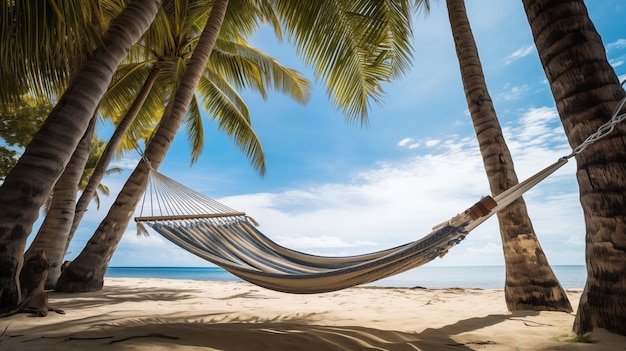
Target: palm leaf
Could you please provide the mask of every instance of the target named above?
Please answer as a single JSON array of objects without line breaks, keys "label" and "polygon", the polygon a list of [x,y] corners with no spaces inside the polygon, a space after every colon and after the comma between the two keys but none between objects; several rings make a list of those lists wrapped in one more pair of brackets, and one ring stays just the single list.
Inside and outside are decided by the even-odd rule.
[{"label": "palm leaf", "polygon": [[212,54],[212,58],[209,63],[209,68],[217,74],[229,78],[238,89],[251,88],[259,93],[265,98],[267,94],[267,88],[271,87],[275,90],[289,95],[301,104],[307,102],[310,96],[310,82],[297,71],[285,67],[272,57],[257,49],[251,47],[242,39],[235,41],[218,40]]},{"label": "palm leaf", "polygon": [[[379,103],[383,93],[382,84],[401,73],[408,63],[410,28],[410,11],[403,1],[353,0],[335,1],[331,0],[305,1],[275,0],[275,5],[286,31],[306,63],[312,66],[316,73],[316,78],[324,81],[333,104],[345,113],[349,121],[360,120],[362,124],[367,124],[367,113],[370,101]],[[392,53],[392,49],[407,49],[396,55]]]},{"label": "palm leaf", "polygon": [[191,164],[195,163],[203,150],[204,144],[204,129],[202,121],[202,117],[200,111],[196,97],[194,96],[189,106],[185,117],[184,124],[188,137],[188,139],[192,152]]},{"label": "palm leaf", "polygon": [[203,95],[203,107],[212,119],[217,121],[218,127],[231,137],[237,146],[242,150],[245,155],[251,162],[253,166],[262,177],[266,174],[265,162],[265,158],[260,141],[257,136],[251,125],[249,116],[243,114],[235,105],[229,97],[230,93],[221,89],[209,79],[204,79],[202,89],[206,91]]},{"label": "palm leaf", "polygon": [[87,53],[93,50],[99,42],[99,37],[92,27],[92,1],[72,0],[61,1],[55,0],[15,0],[13,1],[0,1],[0,74],[0,103],[4,104],[11,99],[28,92],[38,95],[54,96],[63,90],[74,68],[78,66]]}]

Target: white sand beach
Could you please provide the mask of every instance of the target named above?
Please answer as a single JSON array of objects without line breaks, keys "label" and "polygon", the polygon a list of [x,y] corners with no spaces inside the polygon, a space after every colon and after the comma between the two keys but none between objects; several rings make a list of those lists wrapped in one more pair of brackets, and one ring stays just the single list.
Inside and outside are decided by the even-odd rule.
[{"label": "white sand beach", "polygon": [[[599,329],[588,336],[590,343],[574,342],[571,328],[575,314],[556,312],[507,312],[502,290],[394,288],[360,287],[329,293],[313,295],[296,295],[273,292],[247,283],[141,278],[108,278],[102,291],[78,294],[50,293],[50,305],[64,310],[65,314],[52,313],[42,318],[22,314],[0,319],[0,350],[92,350],[222,350],[226,351],[279,350],[319,351],[326,350],[389,350],[394,351],[417,350],[495,350],[590,350],[626,350],[626,338]],[[569,290],[568,294],[575,310],[581,294],[581,290]]]}]

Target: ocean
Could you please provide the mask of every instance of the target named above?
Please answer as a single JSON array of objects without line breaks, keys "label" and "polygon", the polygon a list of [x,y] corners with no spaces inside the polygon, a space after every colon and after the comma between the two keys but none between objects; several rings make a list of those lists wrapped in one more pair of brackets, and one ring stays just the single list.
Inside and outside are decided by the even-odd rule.
[{"label": "ocean", "polygon": [[[454,288],[502,289],[504,285],[505,266],[472,266],[438,267],[423,266],[404,273],[369,284],[369,286],[390,287]],[[105,277],[144,278],[155,278],[220,281],[241,281],[241,279],[218,267],[109,267]],[[583,289],[586,277],[586,267],[582,265],[553,265],[552,268],[564,289]]]}]

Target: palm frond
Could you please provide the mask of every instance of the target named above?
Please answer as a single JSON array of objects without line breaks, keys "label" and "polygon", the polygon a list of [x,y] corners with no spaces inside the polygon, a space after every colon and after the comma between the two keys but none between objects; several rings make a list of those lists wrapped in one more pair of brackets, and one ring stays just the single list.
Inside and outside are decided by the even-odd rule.
[{"label": "palm frond", "polygon": [[210,109],[205,102],[211,99],[211,94],[213,94],[216,89],[229,100],[233,107],[240,111],[240,112],[248,121],[250,124],[250,116],[248,108],[245,102],[234,86],[230,82],[227,78],[214,71],[212,71],[210,65],[205,71],[203,76],[201,78],[197,87],[197,93],[202,98],[204,111]]},{"label": "palm frond", "polygon": [[220,38],[230,40],[240,37],[248,38],[257,32],[261,24],[267,24],[271,26],[279,38],[283,35],[280,27],[279,22],[270,0],[258,0],[254,1],[244,0],[230,0],[220,33]]},{"label": "palm frond", "polygon": [[218,127],[231,137],[236,144],[250,161],[257,172],[262,176],[266,174],[265,156],[259,139],[251,125],[249,116],[244,115],[233,103],[229,98],[229,93],[222,90],[210,80],[206,79],[203,87],[206,91],[203,97],[203,106],[213,120],[217,121]]},{"label": "palm frond", "polygon": [[195,163],[203,150],[204,144],[204,129],[202,121],[202,117],[200,111],[196,97],[194,96],[189,106],[184,120],[184,124],[187,134],[192,153],[191,164]]},{"label": "palm frond", "polygon": [[251,88],[259,93],[265,98],[267,94],[267,88],[270,87],[279,92],[287,94],[300,103],[306,103],[310,96],[310,82],[297,71],[283,66],[274,58],[257,49],[250,46],[242,39],[235,41],[218,40],[214,49],[208,67],[213,71],[230,79],[237,88]]},{"label": "palm frond", "polygon": [[[286,31],[306,63],[312,66],[316,73],[316,78],[324,81],[333,104],[344,113],[349,121],[360,120],[361,124],[367,124],[367,117],[370,101],[380,103],[383,93],[382,84],[399,74],[408,64],[407,60],[410,47],[410,10],[402,1],[396,0],[381,1],[377,0],[340,0],[300,1],[276,0],[275,5]],[[404,50],[396,54],[391,50]]]},{"label": "palm frond", "polygon": [[31,1],[27,0],[15,0],[13,1],[0,1],[0,74],[0,105],[26,92],[38,95],[54,96],[60,93],[67,83],[72,71],[99,42],[98,36],[91,26],[91,1],[73,0],[62,1],[52,0]]},{"label": "palm frond", "polygon": [[123,64],[119,66],[99,106],[99,113],[105,118],[109,119],[116,123],[126,112],[143,86],[150,72],[153,68],[154,60],[127,64]]}]

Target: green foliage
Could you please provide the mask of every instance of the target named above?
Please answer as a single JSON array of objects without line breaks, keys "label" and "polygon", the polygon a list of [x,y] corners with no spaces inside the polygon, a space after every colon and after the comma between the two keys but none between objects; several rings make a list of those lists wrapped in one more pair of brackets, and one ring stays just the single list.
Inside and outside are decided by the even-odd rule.
[{"label": "green foliage", "polygon": [[52,109],[52,104],[49,99],[43,98],[34,98],[30,96],[23,96],[22,98],[6,106],[0,113],[0,137],[2,137],[7,145],[22,148],[26,146],[41,126],[44,120]]},{"label": "green foliage", "polygon": [[[79,189],[84,190],[88,183],[97,165],[100,158],[106,147],[106,141],[100,139],[94,135],[92,146],[86,165],[79,184]],[[107,196],[110,194],[109,189],[105,184],[99,183],[97,191],[94,195],[93,200],[96,204],[98,209],[100,206],[100,194]],[[118,167],[113,167],[106,170],[106,175],[114,174],[118,174],[122,172],[122,169]]]},{"label": "green foliage", "polygon": [[410,65],[412,47],[410,41],[412,37],[411,26],[411,7],[409,2],[401,0],[328,0],[310,1],[274,0],[275,8],[288,36],[293,42],[305,62],[314,68],[317,77],[326,84],[332,103],[345,114],[348,121],[359,121],[363,125],[367,124],[367,114],[371,100],[379,104],[384,93],[382,84],[407,72]]},{"label": "green foliage", "polygon": [[597,341],[595,341],[588,336],[586,335],[577,335],[573,336],[564,334],[565,335],[561,335],[553,337],[553,340],[558,342],[575,343],[594,343]]},{"label": "green foliage", "polygon": [[21,99],[15,100],[11,103],[4,106],[0,113],[0,138],[4,140],[4,145],[0,147],[0,180],[3,180],[16,163],[23,148],[29,143],[33,136],[39,129],[47,116],[52,109],[52,104],[48,99],[42,98],[36,99],[25,94]]},{"label": "green foliage", "polygon": [[[202,151],[204,135],[201,109],[207,112],[210,118],[218,123],[218,127],[231,136],[261,175],[265,174],[265,159],[260,143],[252,127],[248,108],[236,89],[250,89],[258,92],[265,98],[269,89],[287,94],[302,103],[308,100],[310,93],[310,83],[298,72],[280,65],[276,60],[257,49],[250,47],[245,38],[253,34],[262,22],[273,24],[275,32],[281,33],[270,4],[264,1],[232,0],[229,6],[220,35],[197,89],[198,93],[188,107],[184,125],[191,148],[191,163],[195,162]],[[181,81],[187,63],[197,44],[210,12],[210,0],[164,0],[155,20],[140,42],[132,48],[125,63],[119,67],[100,107],[101,114],[115,123],[123,118],[151,72],[158,70],[157,80],[136,117],[122,144],[121,149],[133,148],[142,140],[148,140]]]},{"label": "green foliage", "polygon": [[9,172],[16,164],[19,156],[19,153],[13,150],[8,149],[5,147],[0,147],[0,181],[4,180],[4,179]]},{"label": "green foliage", "polygon": [[577,343],[592,343],[596,342],[589,337],[589,336],[582,335],[578,335],[573,337],[563,340],[566,342]]},{"label": "green foliage", "polygon": [[11,1],[0,1],[0,72],[0,106],[27,92],[49,96],[57,94],[65,86],[73,68],[78,66],[86,53],[92,50],[99,41],[92,24],[92,6],[96,1],[72,0],[37,0],[15,0]]}]

